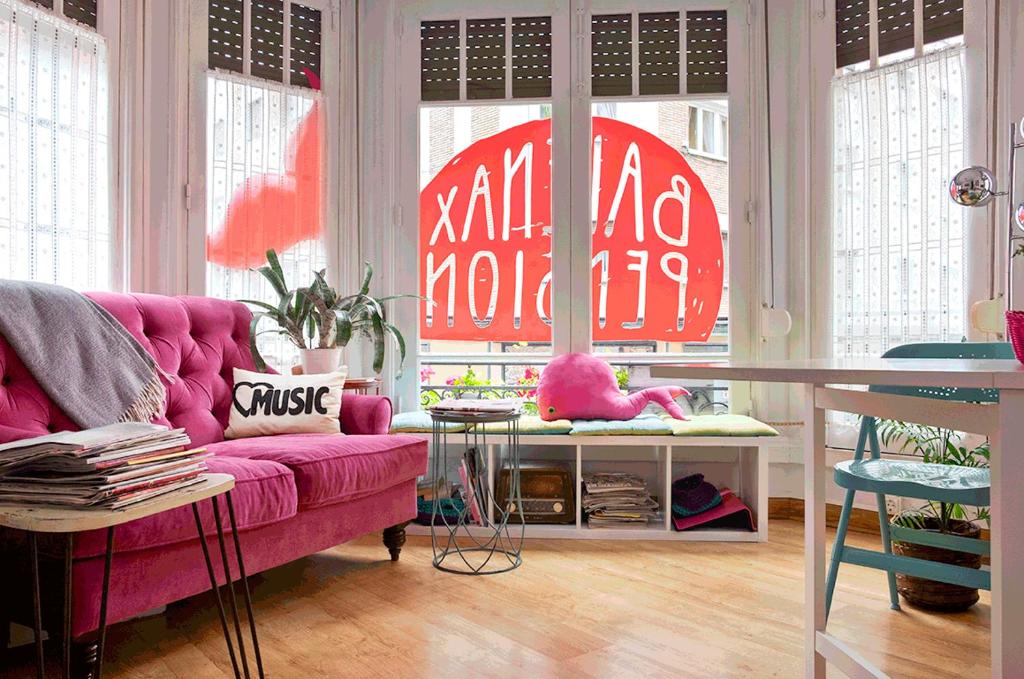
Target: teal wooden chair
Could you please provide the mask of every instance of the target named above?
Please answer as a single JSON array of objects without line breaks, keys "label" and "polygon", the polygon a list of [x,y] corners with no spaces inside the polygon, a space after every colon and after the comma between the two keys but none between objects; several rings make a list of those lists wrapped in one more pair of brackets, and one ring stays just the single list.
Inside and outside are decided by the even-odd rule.
[{"label": "teal wooden chair", "polygon": [[[836,465],[834,475],[835,483],[846,490],[826,582],[826,617],[830,609],[840,563],[844,562],[887,571],[891,608],[899,610],[895,572],[980,589],[991,590],[990,574],[985,571],[891,554],[891,543],[895,540],[983,555],[989,554],[989,542],[898,526],[890,526],[886,506],[886,495],[975,506],[989,506],[989,469],[972,468],[881,459],[876,418],[864,416],[861,422],[854,458]],[[1014,354],[1010,343],[923,343],[898,346],[883,354],[883,358],[947,359],[961,358],[986,359],[1014,359]],[[883,552],[845,546],[845,541],[856,490],[876,493]],[[872,392],[914,396],[961,402],[990,403],[998,401],[998,390],[987,389],[870,386]],[[864,459],[866,446],[870,451],[870,458]]]}]

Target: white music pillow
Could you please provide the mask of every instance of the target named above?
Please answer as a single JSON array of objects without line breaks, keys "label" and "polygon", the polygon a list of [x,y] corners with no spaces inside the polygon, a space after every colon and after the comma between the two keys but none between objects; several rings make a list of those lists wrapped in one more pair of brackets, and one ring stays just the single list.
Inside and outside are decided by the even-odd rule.
[{"label": "white music pillow", "polygon": [[260,373],[233,368],[234,383],[228,427],[224,436],[229,439],[291,433],[340,433],[340,410],[344,383],[348,369],[343,366],[333,373],[302,375],[281,375]]}]

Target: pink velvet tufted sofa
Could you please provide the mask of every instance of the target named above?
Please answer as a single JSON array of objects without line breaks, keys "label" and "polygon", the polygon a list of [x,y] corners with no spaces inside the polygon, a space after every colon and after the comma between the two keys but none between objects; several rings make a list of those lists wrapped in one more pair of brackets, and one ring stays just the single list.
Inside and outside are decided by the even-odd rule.
[{"label": "pink velvet tufted sofa", "polygon": [[[384,530],[384,541],[395,561],[404,539],[404,525],[416,515],[416,477],[426,471],[427,442],[411,436],[389,435],[391,404],[385,397],[344,394],[341,415],[343,436],[312,434],[224,440],[234,367],[255,370],[249,348],[250,312],[242,304],[209,298],[103,293],[89,296],[113,314],[174,379],[167,384],[166,413],[161,423],[186,428],[194,444],[206,446],[213,455],[208,462],[211,471],[230,473],[237,479],[233,497],[248,573],[256,573],[339,544],[369,532]],[[112,623],[210,589],[191,510],[186,507],[118,527],[115,539],[108,618]],[[0,443],[76,427],[54,406],[0,335]],[[76,663],[86,675],[97,624],[104,544],[102,531],[75,536],[73,556],[73,635],[76,647]],[[0,566],[5,583],[22,576],[23,536],[9,532],[0,536]],[[6,620],[29,621],[27,591],[0,604],[0,630],[7,631]],[[46,609],[60,610],[59,568],[49,586],[44,584]],[[209,541],[216,539],[211,507],[203,502]]]}]

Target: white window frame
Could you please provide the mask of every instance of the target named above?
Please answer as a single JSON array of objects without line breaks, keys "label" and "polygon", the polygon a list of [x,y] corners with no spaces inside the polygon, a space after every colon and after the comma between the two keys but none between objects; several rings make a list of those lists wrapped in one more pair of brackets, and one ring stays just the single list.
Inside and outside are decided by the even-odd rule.
[{"label": "white window frame", "polygon": [[[353,90],[355,81],[356,0],[298,0],[294,3],[321,10],[321,98],[325,133],[322,174],[323,218],[329,280],[344,291],[356,286],[361,275],[357,249],[342,246],[357,239],[358,195],[356,191],[356,103],[354,97],[343,97],[341,93]],[[185,288],[189,294],[202,295],[206,293],[206,214],[206,150],[208,51],[208,0],[189,0],[189,85],[188,158],[187,183],[182,188],[186,203],[187,220]],[[243,74],[231,72],[235,76],[259,82],[259,78],[249,75],[249,55],[243,52]],[[285,88],[290,77],[287,55],[284,61]],[[288,53],[287,30],[283,50]],[[281,87],[280,81],[266,81]],[[289,6],[292,0],[283,0]]]},{"label": "white window frame", "polygon": [[[808,205],[808,255],[807,268],[809,312],[807,322],[810,356],[827,358],[832,352],[832,133],[831,81],[842,69],[835,69],[835,2],[823,2],[812,10],[810,18],[809,74],[810,78]],[[986,164],[992,167],[1003,167],[991,161],[997,151],[992,148],[991,95],[991,43],[995,22],[991,0],[973,0],[964,4],[964,33],[966,80],[967,84],[965,165]],[[989,209],[970,210],[966,218],[965,253],[967,307],[999,294],[1002,251],[993,248],[992,234],[995,223],[1002,225],[1002,216]],[[870,29],[869,68],[878,65],[877,24]],[[916,28],[914,57],[925,54],[922,29]],[[968,328],[968,339],[977,341],[995,339],[982,333],[971,324]],[[922,11],[918,2],[915,11]]]},{"label": "white window frame", "polygon": [[[689,153],[716,160],[728,161],[728,136],[721,134],[722,129],[721,124],[723,119],[728,126],[728,115],[711,104],[695,103],[690,103],[690,107],[697,115],[690,117],[690,121],[696,128],[697,147],[689,145],[689,140],[687,136],[687,148]],[[714,134],[716,149],[710,150],[703,148],[704,130],[704,112],[712,115],[715,129]],[[726,152],[721,154],[718,150],[725,148]]]},{"label": "white window frame", "polygon": [[[414,0],[403,5],[396,19],[398,102],[398,132],[394,150],[398,180],[396,241],[418,243],[419,222],[419,116],[420,102],[419,37],[420,21],[545,15],[552,17],[552,96],[549,101],[552,107],[552,220],[556,223],[590,223],[589,164],[591,101],[729,100],[729,211],[733,218],[728,241],[730,306],[729,359],[750,357],[756,331],[752,302],[760,293],[756,267],[735,265],[740,262],[754,262],[759,239],[755,235],[765,217],[753,214],[752,187],[761,185],[765,171],[753,160],[761,158],[752,146],[752,129],[762,124],[751,112],[752,89],[749,48],[751,6],[744,0],[573,0],[567,3],[554,0],[526,0],[516,3],[511,14],[507,3],[478,0]],[[681,73],[684,93],[676,95],[638,95],[638,78],[634,76],[634,96],[590,98],[589,34],[591,14],[701,10],[727,10],[729,82],[727,93],[685,94],[685,76]],[[591,237],[588,229],[555,229],[552,241],[552,354],[591,350]],[[396,248],[394,286],[402,292],[419,291],[419,248]],[[410,364],[419,362],[419,305],[402,305],[395,318],[406,335]],[[418,403],[418,371],[407,369],[395,384],[400,404]],[[649,354],[632,359],[626,355],[610,354],[601,356],[619,362],[653,363],[679,361],[679,354]],[[750,408],[749,384],[731,385],[730,398],[733,411],[742,412]],[[465,102],[428,102],[424,105],[490,105],[530,103],[529,99],[497,99]],[[465,356],[468,363],[508,362],[514,355]],[[528,354],[535,361],[544,359],[544,354]],[[681,47],[685,49],[685,30],[681,30]],[[587,177],[588,181],[571,181],[576,176]],[[585,147],[587,154],[572,152]]]}]

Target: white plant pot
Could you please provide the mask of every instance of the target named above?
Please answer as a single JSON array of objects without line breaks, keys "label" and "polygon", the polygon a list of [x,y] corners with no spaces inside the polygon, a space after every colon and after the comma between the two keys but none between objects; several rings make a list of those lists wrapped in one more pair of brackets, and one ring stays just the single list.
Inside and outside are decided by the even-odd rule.
[{"label": "white plant pot", "polygon": [[305,349],[300,350],[300,359],[302,368],[304,374],[315,374],[330,373],[336,371],[340,366],[344,347]]}]

